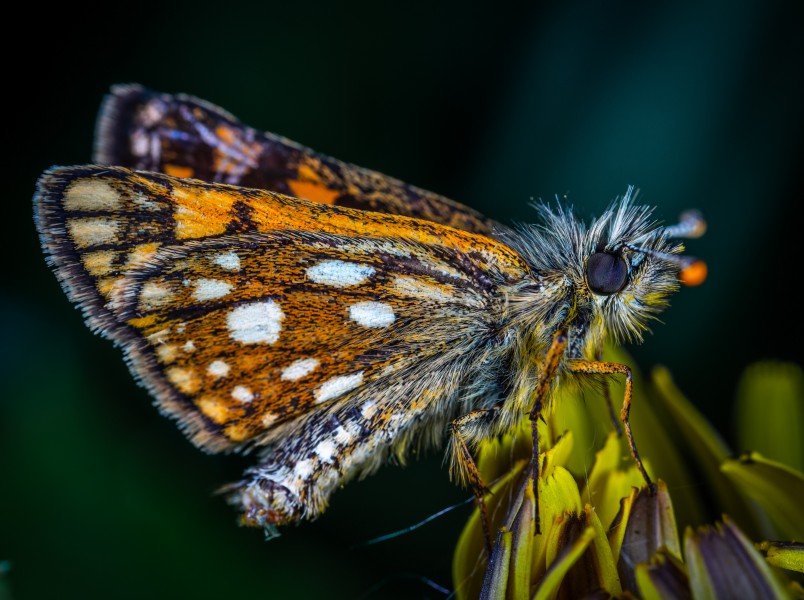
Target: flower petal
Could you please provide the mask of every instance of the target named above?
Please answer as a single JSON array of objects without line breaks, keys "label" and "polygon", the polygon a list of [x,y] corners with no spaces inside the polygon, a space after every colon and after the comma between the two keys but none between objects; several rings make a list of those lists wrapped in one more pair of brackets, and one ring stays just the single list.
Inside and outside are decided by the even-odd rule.
[{"label": "flower petal", "polygon": [[684,538],[685,556],[690,579],[690,584],[694,598],[744,598],[783,599],[788,598],[784,588],[776,578],[768,564],[745,536],[730,519],[724,518],[723,525],[719,524],[714,528],[709,526],[701,528],[696,532],[690,528],[686,530]]},{"label": "flower petal", "polygon": [[738,387],[736,408],[738,437],[742,449],[758,452],[770,459],[787,465],[804,473],[804,435],[801,430],[804,419],[804,373],[800,367],[792,363],[766,361],[753,364],[745,371]]},{"label": "flower petal", "polygon": [[555,557],[549,569],[541,580],[533,600],[547,600],[555,597],[567,573],[576,563],[588,548],[595,536],[595,530],[591,526],[584,529],[568,546],[564,547],[562,552]]},{"label": "flower petal", "polygon": [[534,548],[535,526],[535,499],[533,491],[533,478],[528,476],[523,486],[522,500],[511,527],[513,536],[511,558],[511,565],[508,586],[510,598],[526,598],[530,597],[531,575],[533,564],[532,556]]},{"label": "flower petal", "polygon": [[662,600],[670,598],[677,600],[692,598],[686,569],[681,559],[661,548],[649,564],[645,563],[637,564],[635,572],[639,595],[643,600]]},{"label": "flower petal", "polygon": [[[453,578],[457,599],[477,598],[480,592],[482,581],[481,577],[486,567],[487,559],[480,514],[476,507],[471,515],[459,538],[453,558]],[[522,472],[528,462],[521,459],[514,468],[491,485],[491,494],[487,494],[485,498],[491,522],[492,531],[498,531],[509,509],[507,503],[512,496],[512,486],[520,481]]]},{"label": "flower petal", "polygon": [[611,432],[608,437],[604,446],[596,455],[594,464],[590,472],[581,496],[594,506],[602,523],[610,525],[616,516],[620,499],[630,494],[632,488],[639,488],[645,482],[629,454],[624,454],[620,439],[615,432]]},{"label": "flower petal", "polygon": [[637,589],[635,570],[639,564],[648,564],[661,548],[681,559],[681,550],[672,503],[664,482],[660,479],[657,484],[657,494],[651,495],[646,487],[639,490],[634,489],[630,495],[622,500],[620,510],[609,532],[609,538],[613,554],[617,560],[618,570],[623,588],[632,591]]},{"label": "flower petal", "polygon": [[566,513],[557,518],[547,537],[547,561],[550,565],[549,574],[554,564],[577,539],[583,539],[589,529],[594,533],[588,547],[566,574],[561,585],[561,592],[565,597],[574,598],[587,597],[591,594],[600,590],[604,590],[613,595],[619,595],[622,591],[615,563],[603,528],[595,512],[587,505],[581,513]]},{"label": "flower petal", "polygon": [[492,554],[479,597],[482,600],[500,600],[506,598],[512,542],[512,533],[503,528],[497,533]]},{"label": "flower petal", "polygon": [[[663,405],[671,419],[680,438],[678,443],[688,448],[696,460],[695,466],[700,470],[700,478],[710,486],[716,503],[720,511],[730,515],[755,537],[767,537],[759,535],[757,512],[744,498],[730,479],[720,471],[720,466],[731,454],[730,450],[715,430],[675,386],[668,371],[658,367],[654,372],[654,381],[658,393],[657,398]],[[686,482],[675,482],[671,490],[689,481],[689,475]]]},{"label": "flower petal", "polygon": [[804,539],[804,510],[802,506],[804,499],[804,477],[801,473],[782,464],[768,460],[757,453],[751,453],[736,459],[725,461],[720,470],[738,487],[741,492],[761,505],[779,530],[778,537],[785,539]]},{"label": "flower petal", "polygon": [[766,555],[765,557],[769,564],[781,568],[804,573],[804,543],[788,542],[775,542],[768,541],[757,544],[757,548]]}]

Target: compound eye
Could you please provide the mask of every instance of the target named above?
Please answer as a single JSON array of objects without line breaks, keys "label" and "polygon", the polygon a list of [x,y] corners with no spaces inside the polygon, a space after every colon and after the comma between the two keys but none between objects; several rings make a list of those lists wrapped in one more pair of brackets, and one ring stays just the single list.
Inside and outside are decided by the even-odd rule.
[{"label": "compound eye", "polygon": [[620,255],[603,252],[596,252],[589,257],[586,268],[586,276],[589,287],[595,293],[601,295],[611,295],[617,293],[625,286],[628,276],[628,268],[624,259]]}]

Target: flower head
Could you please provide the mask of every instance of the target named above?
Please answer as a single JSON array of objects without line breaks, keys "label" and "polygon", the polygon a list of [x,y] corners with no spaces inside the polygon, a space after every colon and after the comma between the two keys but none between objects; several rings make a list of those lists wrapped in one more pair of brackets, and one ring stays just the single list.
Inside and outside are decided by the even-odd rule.
[{"label": "flower head", "polygon": [[[569,598],[624,595],[643,598],[719,598],[742,597],[785,598],[802,590],[801,585],[781,570],[804,572],[804,545],[763,541],[755,546],[750,539],[804,539],[804,475],[780,461],[796,464],[795,452],[804,432],[800,431],[804,409],[804,380],[800,369],[788,365],[762,364],[749,369],[740,387],[738,414],[751,419],[762,406],[766,417],[743,431],[750,431],[757,450],[770,452],[772,460],[757,452],[735,457],[714,430],[674,386],[666,369],[655,369],[650,386],[638,385],[636,395],[644,400],[632,412],[635,434],[648,470],[659,482],[655,495],[648,490],[622,439],[612,431],[601,392],[560,392],[554,413],[538,428],[544,446],[538,488],[538,510],[529,466],[532,450],[529,421],[502,439],[484,443],[479,452],[478,466],[484,481],[491,482],[491,493],[486,499],[492,530],[496,532],[492,554],[487,558],[478,511],[470,518],[459,541],[454,558],[454,582],[458,598]],[[706,503],[713,504],[723,517],[713,526],[707,525]],[[795,436],[789,444],[757,431],[766,428]],[[536,514],[541,522],[541,535],[536,535]],[[689,486],[692,476],[706,485]],[[615,354],[609,359],[625,362]],[[685,529],[681,540],[678,525]]]}]

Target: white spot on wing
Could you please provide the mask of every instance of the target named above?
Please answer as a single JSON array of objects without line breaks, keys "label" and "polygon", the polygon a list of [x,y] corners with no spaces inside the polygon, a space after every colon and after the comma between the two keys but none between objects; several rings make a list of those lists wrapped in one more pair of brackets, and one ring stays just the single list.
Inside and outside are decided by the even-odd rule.
[{"label": "white spot on wing", "polygon": [[193,341],[189,339],[182,347],[183,350],[187,352],[191,352],[195,351],[196,347]]},{"label": "white spot on wing", "polygon": [[301,479],[308,479],[313,472],[313,468],[314,464],[312,460],[306,459],[305,460],[301,460],[296,463],[293,470],[294,475]]},{"label": "white spot on wing", "polygon": [[67,225],[70,235],[79,249],[82,248],[108,243],[114,240],[119,229],[119,222],[113,219],[98,217],[77,218],[68,220]]},{"label": "white spot on wing", "polygon": [[163,306],[169,302],[172,295],[172,293],[169,287],[161,283],[149,281],[144,284],[140,291],[140,301],[145,307],[156,308]]},{"label": "white spot on wing", "polygon": [[313,282],[326,285],[342,288],[357,285],[366,281],[369,277],[375,273],[375,269],[370,266],[336,260],[330,260],[321,262],[310,268],[306,269],[306,274]]},{"label": "white spot on wing", "polygon": [[218,299],[228,295],[231,291],[232,285],[224,281],[216,279],[198,279],[195,283],[195,289],[193,295],[194,299],[198,301],[206,301]]},{"label": "white spot on wing", "polygon": [[372,415],[376,412],[377,407],[376,406],[376,401],[370,400],[364,403],[361,409],[361,414],[364,419],[370,419]]},{"label": "white spot on wing", "polygon": [[261,421],[263,426],[267,428],[274,424],[278,418],[276,414],[271,413],[267,413],[262,416]]},{"label": "white spot on wing", "polygon": [[331,462],[333,456],[336,452],[336,447],[334,443],[330,440],[324,440],[315,447],[314,451],[321,461],[327,463]]},{"label": "white spot on wing", "polygon": [[338,426],[335,431],[334,436],[335,442],[340,445],[347,445],[355,439],[355,436],[343,426]]},{"label": "white spot on wing", "polygon": [[301,359],[294,362],[283,370],[281,374],[281,379],[287,381],[295,381],[309,374],[319,365],[319,361],[314,358],[309,358],[305,359]]},{"label": "white spot on wing", "polygon": [[241,269],[240,257],[233,251],[223,253],[219,254],[212,259],[213,263],[227,270],[237,271]]},{"label": "white spot on wing", "polygon": [[253,400],[254,396],[250,389],[245,386],[239,385],[234,387],[231,394],[233,398],[243,403],[248,403]]},{"label": "white spot on wing", "polygon": [[227,325],[232,339],[247,344],[263,343],[272,344],[278,340],[284,315],[278,303],[272,300],[268,300],[240,306],[231,311],[227,316]]},{"label": "white spot on wing", "polygon": [[357,303],[349,307],[350,318],[359,324],[366,327],[378,328],[387,327],[395,321],[395,315],[391,306],[385,303],[368,301]]},{"label": "white spot on wing", "polygon": [[334,377],[322,383],[315,393],[316,403],[321,403],[339,396],[358,387],[362,383],[363,377],[363,371],[351,375]]},{"label": "white spot on wing", "polygon": [[229,365],[225,362],[221,360],[216,360],[211,362],[207,368],[207,373],[216,378],[224,377],[229,374],[230,369]]},{"label": "white spot on wing", "polygon": [[119,208],[121,203],[120,195],[107,183],[101,180],[81,179],[71,184],[65,192],[63,206],[66,211],[80,210],[87,211],[113,211]]}]

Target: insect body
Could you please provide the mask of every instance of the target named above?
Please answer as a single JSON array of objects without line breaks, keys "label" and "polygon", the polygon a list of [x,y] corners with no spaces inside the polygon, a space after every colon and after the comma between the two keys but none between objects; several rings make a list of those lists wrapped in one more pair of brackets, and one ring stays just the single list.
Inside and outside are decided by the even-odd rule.
[{"label": "insect body", "polygon": [[[605,339],[637,339],[677,286],[679,272],[693,262],[671,238],[699,233],[703,222],[693,214],[671,229],[655,224],[649,208],[634,204],[632,189],[588,227],[563,207],[538,207],[541,224],[506,228],[459,204],[381,175],[321,156],[281,138],[247,128],[222,111],[188,97],[153,94],[137,87],[116,87],[102,111],[96,160],[123,166],[83,166],[51,169],[40,178],[35,199],[36,222],[45,252],[69,298],[82,309],[89,325],[121,347],[133,373],[195,444],[209,452],[253,450],[259,459],[240,480],[225,487],[230,501],[241,511],[243,523],[270,528],[321,515],[335,489],[350,479],[373,472],[391,453],[402,459],[412,447],[438,445],[450,427],[455,476],[472,483],[481,502],[483,488],[470,453],[479,441],[501,434],[528,413],[535,421],[562,380],[583,373],[625,373],[630,381],[628,367],[596,362]],[[633,453],[642,467],[627,422],[630,382],[622,414]]]}]

